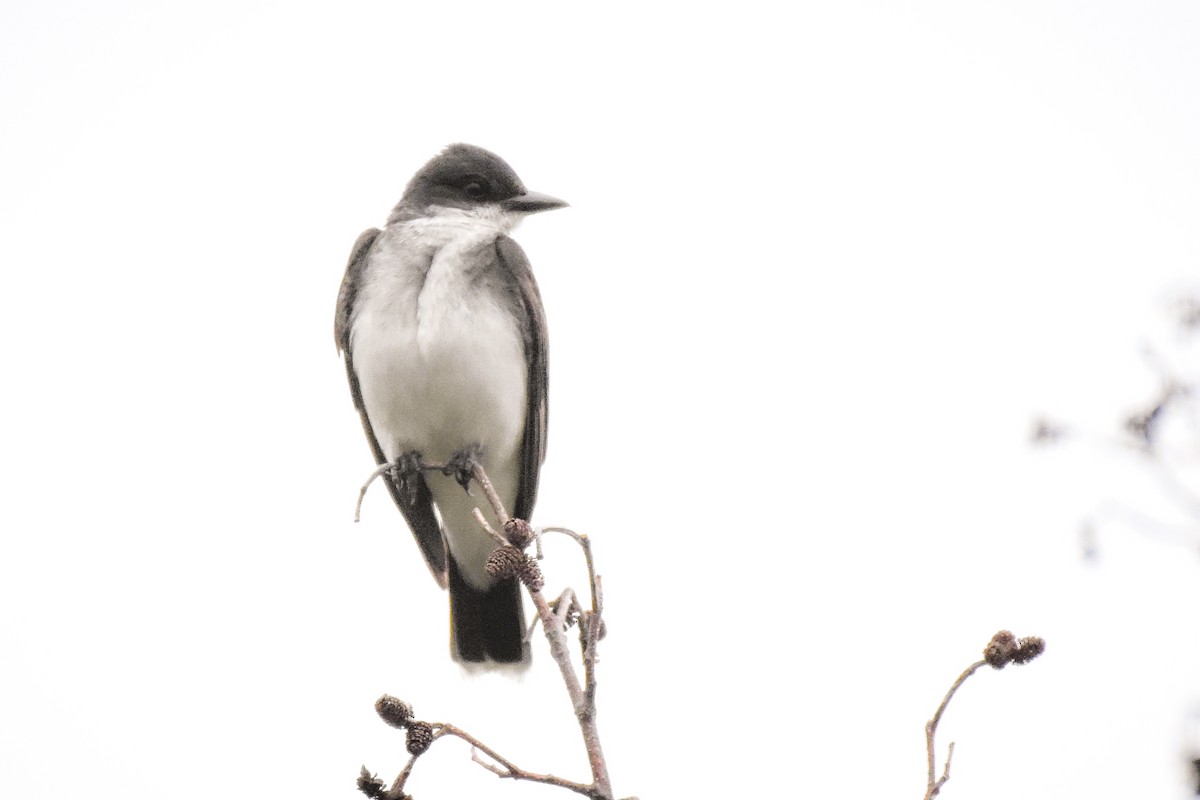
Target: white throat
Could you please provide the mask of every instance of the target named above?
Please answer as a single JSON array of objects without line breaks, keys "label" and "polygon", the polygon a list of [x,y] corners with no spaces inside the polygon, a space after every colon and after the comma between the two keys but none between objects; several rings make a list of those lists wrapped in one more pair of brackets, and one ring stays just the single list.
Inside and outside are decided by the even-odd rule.
[{"label": "white throat", "polygon": [[518,225],[524,215],[518,212],[506,211],[497,204],[487,204],[468,208],[432,205],[426,208],[424,215],[407,221],[406,225],[415,231],[427,228],[443,228],[479,231],[493,231],[499,234],[507,235]]}]

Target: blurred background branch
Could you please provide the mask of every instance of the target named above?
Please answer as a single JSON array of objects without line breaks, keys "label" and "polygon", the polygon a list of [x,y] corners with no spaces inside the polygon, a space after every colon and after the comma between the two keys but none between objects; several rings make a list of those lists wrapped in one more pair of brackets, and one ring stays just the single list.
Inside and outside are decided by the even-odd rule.
[{"label": "blurred background branch", "polygon": [[1187,547],[1200,553],[1200,395],[1200,367],[1193,361],[1200,341],[1200,294],[1183,294],[1168,305],[1169,324],[1175,335],[1168,350],[1146,344],[1141,351],[1148,368],[1156,374],[1158,387],[1135,408],[1124,413],[1114,430],[1096,432],[1041,415],[1032,421],[1031,442],[1040,448],[1087,443],[1131,459],[1155,485],[1165,505],[1162,509],[1150,510],[1120,497],[1101,500],[1080,522],[1080,542],[1085,559],[1098,558],[1100,531],[1115,522],[1161,542]]}]

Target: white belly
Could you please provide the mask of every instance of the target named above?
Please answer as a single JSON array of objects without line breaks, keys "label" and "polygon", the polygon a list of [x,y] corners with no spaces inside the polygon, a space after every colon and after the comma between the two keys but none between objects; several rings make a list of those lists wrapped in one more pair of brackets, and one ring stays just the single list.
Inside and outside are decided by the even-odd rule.
[{"label": "white belly", "polygon": [[[415,263],[428,260],[412,237],[386,231],[368,265],[352,326],[351,352],[365,407],[377,440],[389,462],[406,452],[419,451],[426,462],[444,462],[458,451],[476,444],[482,446],[482,463],[507,506],[514,504],[527,401],[527,365],[520,325],[502,296],[472,278],[462,267],[480,247],[490,247],[497,231],[490,229],[450,235],[445,242],[424,243],[424,252],[434,252],[427,274],[413,269]],[[482,563],[494,545],[480,532],[469,511],[480,503],[447,478],[434,473],[427,476],[453,553],[469,581],[481,587],[488,583]]]},{"label": "white belly", "polygon": [[[390,278],[388,266],[377,268],[354,321],[352,345],[353,360],[368,414],[378,440],[389,461],[407,450],[419,450],[428,461],[447,459],[458,450],[477,443],[484,447],[485,456],[504,458],[520,446],[526,412],[527,368],[520,325],[502,299],[471,282],[460,266],[480,244],[477,237],[459,237],[438,250],[423,281],[414,282],[409,275]],[[386,246],[373,261],[394,262]]]}]

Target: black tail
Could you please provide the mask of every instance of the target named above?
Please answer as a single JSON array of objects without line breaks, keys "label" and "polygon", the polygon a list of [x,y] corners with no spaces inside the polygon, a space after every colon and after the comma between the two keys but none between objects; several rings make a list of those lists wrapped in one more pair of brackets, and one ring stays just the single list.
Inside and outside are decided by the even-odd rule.
[{"label": "black tail", "polygon": [[528,663],[529,651],[524,641],[524,618],[520,583],[515,577],[498,581],[489,589],[482,591],[475,589],[460,575],[454,559],[451,554],[448,567],[451,618],[452,656],[457,662],[476,663],[489,661],[505,664]]}]

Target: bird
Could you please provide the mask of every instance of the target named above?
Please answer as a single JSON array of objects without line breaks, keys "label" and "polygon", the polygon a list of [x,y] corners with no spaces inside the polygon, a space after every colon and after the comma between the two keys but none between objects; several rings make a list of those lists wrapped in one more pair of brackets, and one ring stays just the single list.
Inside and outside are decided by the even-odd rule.
[{"label": "bird", "polygon": [[[515,577],[493,578],[486,570],[486,560],[496,545],[473,516],[477,506],[496,530],[499,523],[489,505],[468,494],[468,476],[476,462],[483,467],[511,516],[528,521],[535,505],[540,469],[545,458],[548,414],[548,337],[543,303],[527,255],[508,234],[527,215],[568,206],[558,198],[528,190],[506,161],[482,147],[460,143],[447,146],[413,175],[382,229],[370,227],[354,242],[338,296],[334,329],[338,352],[343,357],[351,395],[376,463],[395,465],[382,476],[438,584],[449,591],[452,659],[466,666],[527,665],[530,659],[519,580]],[[429,464],[446,464],[445,471],[420,468]]]}]

